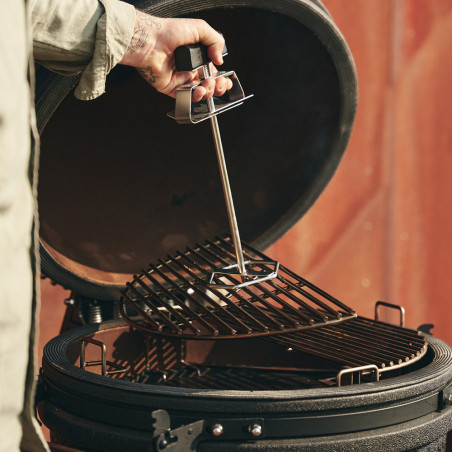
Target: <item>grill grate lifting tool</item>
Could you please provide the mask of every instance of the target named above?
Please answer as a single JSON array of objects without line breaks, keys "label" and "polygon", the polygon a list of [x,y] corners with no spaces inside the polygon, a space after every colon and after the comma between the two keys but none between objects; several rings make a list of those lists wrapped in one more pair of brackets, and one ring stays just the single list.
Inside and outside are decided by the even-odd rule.
[{"label": "grill grate lifting tool", "polygon": [[[192,92],[201,82],[195,81],[177,89],[175,110],[167,114],[181,124],[196,124],[209,119],[211,126],[227,213],[236,259],[236,264],[231,265],[213,270],[210,277],[209,286],[219,289],[238,289],[272,279],[278,276],[279,263],[275,261],[257,261],[244,259],[242,247],[226,165],[218,122],[217,115],[242,104],[247,99],[253,95],[246,96],[234,71],[224,71],[212,73],[206,47],[200,44],[177,47],[174,54],[177,71],[192,71],[197,70],[201,80],[212,78],[229,77],[234,85],[227,93],[227,100],[213,98],[197,103],[192,102]],[[236,284],[226,284],[221,277],[236,276],[241,281]],[[223,56],[227,54],[226,46],[223,48]]]}]

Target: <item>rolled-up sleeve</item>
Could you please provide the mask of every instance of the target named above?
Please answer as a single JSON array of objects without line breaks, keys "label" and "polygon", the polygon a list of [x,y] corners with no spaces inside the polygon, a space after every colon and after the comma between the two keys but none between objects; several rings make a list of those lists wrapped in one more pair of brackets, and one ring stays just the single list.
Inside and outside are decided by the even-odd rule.
[{"label": "rolled-up sleeve", "polygon": [[122,58],[131,40],[133,34],[135,21],[135,9],[132,5],[116,0],[32,0],[33,51],[35,60],[52,71],[65,75],[73,75],[81,73],[81,78],[75,92],[76,97],[83,100],[88,100],[96,98],[105,92],[106,75]]}]

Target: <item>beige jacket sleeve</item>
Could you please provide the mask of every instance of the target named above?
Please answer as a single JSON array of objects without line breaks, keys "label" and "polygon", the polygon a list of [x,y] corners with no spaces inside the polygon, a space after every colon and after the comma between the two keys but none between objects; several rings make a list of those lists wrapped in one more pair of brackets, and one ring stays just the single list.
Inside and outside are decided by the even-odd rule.
[{"label": "beige jacket sleeve", "polygon": [[75,97],[84,100],[92,100],[105,92],[105,83],[107,74],[122,58],[131,40],[133,34],[135,21],[135,9],[132,5],[116,0],[33,0],[30,2],[32,17],[34,58],[41,64],[51,70],[64,75],[73,75],[81,73],[80,81],[75,91]]}]

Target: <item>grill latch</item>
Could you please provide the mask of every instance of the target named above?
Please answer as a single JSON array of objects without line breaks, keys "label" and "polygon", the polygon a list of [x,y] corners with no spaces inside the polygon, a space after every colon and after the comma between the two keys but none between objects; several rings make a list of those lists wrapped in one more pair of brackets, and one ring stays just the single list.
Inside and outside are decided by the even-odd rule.
[{"label": "grill latch", "polygon": [[203,440],[221,440],[225,439],[240,440],[255,440],[265,438],[265,427],[263,418],[218,419],[200,420],[179,427],[174,429],[170,429],[170,417],[168,412],[164,410],[157,410],[152,412],[154,432],[154,450],[160,452],[185,452],[196,451],[197,445]]},{"label": "grill latch", "polygon": [[175,452],[185,452],[196,451],[197,445],[202,438],[204,430],[204,421],[200,420],[171,430],[170,425],[170,418],[168,412],[164,410],[157,410],[152,413],[152,418],[155,420],[154,425],[154,446],[156,451]]}]

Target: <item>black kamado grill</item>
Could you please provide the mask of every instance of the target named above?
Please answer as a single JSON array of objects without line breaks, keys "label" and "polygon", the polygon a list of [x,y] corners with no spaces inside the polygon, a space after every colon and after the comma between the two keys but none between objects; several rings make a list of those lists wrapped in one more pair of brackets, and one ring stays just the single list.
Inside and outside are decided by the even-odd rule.
[{"label": "black kamado grill", "polygon": [[71,94],[78,77],[62,77],[38,67],[36,105],[42,144],[39,191],[42,273],[73,291],[60,334],[45,346],[38,395],[39,416],[51,432],[52,443],[83,451],[446,451],[446,435],[452,427],[452,350],[438,339],[404,327],[402,307],[400,327],[378,321],[379,309],[395,306],[378,301],[375,320],[358,316],[351,307],[280,264],[275,264],[262,252],[290,228],[315,201],[332,176],[347,145],[355,114],[357,86],[354,65],[348,47],[322,4],[315,0],[172,1],[137,2],[139,8],[156,15],[202,17],[226,36],[229,53],[224,67],[237,69],[241,85],[255,95],[247,104],[219,117],[237,216],[243,241],[243,258],[257,275],[274,272],[273,277],[257,281],[217,272],[234,266],[237,247],[229,228],[208,125],[180,126],[164,115],[173,107],[172,100],[154,92],[131,68],[117,67],[110,74],[105,95],[89,103],[77,101]]}]

